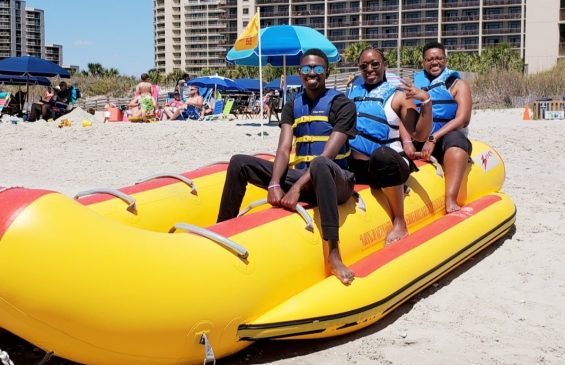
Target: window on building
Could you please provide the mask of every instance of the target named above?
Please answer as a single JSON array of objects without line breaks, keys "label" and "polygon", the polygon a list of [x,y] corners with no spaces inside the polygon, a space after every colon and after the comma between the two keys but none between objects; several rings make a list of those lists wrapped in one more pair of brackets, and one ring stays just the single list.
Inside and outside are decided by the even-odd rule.
[{"label": "window on building", "polygon": [[243,15],[249,15],[249,8],[243,8]]}]

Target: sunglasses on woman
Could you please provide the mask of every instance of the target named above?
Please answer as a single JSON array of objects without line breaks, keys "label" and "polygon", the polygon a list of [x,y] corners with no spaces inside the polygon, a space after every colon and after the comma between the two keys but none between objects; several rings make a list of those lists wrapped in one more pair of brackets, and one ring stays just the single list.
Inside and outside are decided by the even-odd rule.
[{"label": "sunglasses on woman", "polygon": [[313,70],[316,75],[320,75],[326,72],[326,68],[324,66],[320,65],[311,66],[309,65],[302,65],[299,70],[302,75],[306,75],[310,74],[312,70]]},{"label": "sunglasses on woman", "polygon": [[362,71],[366,71],[371,65],[372,69],[377,69],[381,67],[381,62],[376,60],[373,60],[368,63],[362,63],[358,65],[359,69]]}]

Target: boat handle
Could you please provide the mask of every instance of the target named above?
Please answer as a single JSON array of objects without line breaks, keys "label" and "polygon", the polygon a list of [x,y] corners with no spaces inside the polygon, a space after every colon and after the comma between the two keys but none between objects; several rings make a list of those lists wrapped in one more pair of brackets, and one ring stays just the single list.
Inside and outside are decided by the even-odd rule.
[{"label": "boat handle", "polygon": [[135,198],[120,191],[116,189],[106,188],[100,188],[98,189],[93,189],[80,192],[75,195],[73,199],[77,199],[81,197],[95,194],[99,194],[99,193],[112,195],[120,199],[128,204],[127,210],[132,213],[136,213],[136,202]]},{"label": "boat handle", "polygon": [[186,223],[176,223],[169,231],[169,233],[174,233],[176,230],[180,229],[202,236],[207,238],[227,248],[236,253],[239,258],[246,259],[249,255],[247,249],[233,241],[210,230],[190,224]]},{"label": "boat handle", "polygon": [[[306,223],[305,229],[311,232],[314,232],[313,225],[313,221],[311,217],[307,211],[300,204],[296,204],[295,208],[297,213],[301,216]],[[243,215],[250,211],[250,210],[262,205],[268,204],[268,199],[264,198],[255,201],[251,203],[240,211],[238,214],[238,217]]]},{"label": "boat handle", "polygon": [[192,189],[191,192],[194,195],[198,195],[197,189],[195,184],[194,181],[182,175],[178,174],[170,174],[166,173],[168,174],[161,174],[155,175],[145,178],[141,179],[135,183],[138,184],[146,182],[154,179],[163,178],[173,178],[185,183],[187,185]]}]

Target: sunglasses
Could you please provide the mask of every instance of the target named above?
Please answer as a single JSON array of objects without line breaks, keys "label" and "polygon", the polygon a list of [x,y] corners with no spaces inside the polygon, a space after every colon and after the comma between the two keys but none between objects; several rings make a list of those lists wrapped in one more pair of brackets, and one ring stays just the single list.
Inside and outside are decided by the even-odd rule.
[{"label": "sunglasses", "polygon": [[324,66],[320,65],[311,66],[309,65],[302,65],[299,70],[302,75],[306,75],[310,74],[312,70],[313,70],[316,75],[320,75],[325,73],[326,72],[326,68]]},{"label": "sunglasses", "polygon": [[372,69],[376,69],[380,68],[382,64],[381,62],[376,60],[373,60],[368,63],[362,63],[358,65],[358,66],[361,71],[367,71],[370,65]]}]

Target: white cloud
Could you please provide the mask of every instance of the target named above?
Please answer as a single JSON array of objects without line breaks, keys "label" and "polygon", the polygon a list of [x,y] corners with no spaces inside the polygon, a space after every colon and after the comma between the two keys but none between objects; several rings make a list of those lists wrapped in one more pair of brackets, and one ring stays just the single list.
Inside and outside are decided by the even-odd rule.
[{"label": "white cloud", "polygon": [[90,46],[94,43],[92,41],[88,40],[76,40],[74,43],[74,45],[78,47],[83,47]]}]

